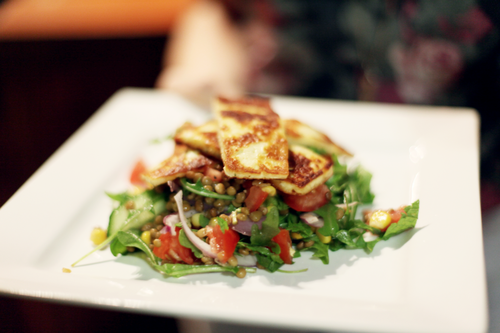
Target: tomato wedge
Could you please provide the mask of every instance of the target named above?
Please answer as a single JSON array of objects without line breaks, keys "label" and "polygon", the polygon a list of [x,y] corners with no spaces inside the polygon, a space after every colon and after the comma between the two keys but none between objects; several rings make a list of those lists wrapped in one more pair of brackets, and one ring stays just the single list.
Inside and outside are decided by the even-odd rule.
[{"label": "tomato wedge", "polygon": [[143,161],[139,160],[135,165],[133,169],[130,178],[131,185],[132,184],[137,186],[146,187],[146,185],[142,179],[141,178],[141,174],[145,172],[146,171],[146,167]]},{"label": "tomato wedge", "polygon": [[176,227],[176,236],[173,236],[170,232],[160,235],[161,245],[160,247],[154,247],[153,252],[155,255],[161,259],[170,261],[176,263],[183,262],[187,264],[193,264],[195,260],[194,254],[192,253],[191,249],[182,246],[179,241],[179,233],[181,229],[178,227]]},{"label": "tomato wedge", "polygon": [[222,182],[222,172],[213,168],[206,166],[204,172],[205,176],[209,177],[213,182]]},{"label": "tomato wedge", "polygon": [[304,212],[308,212],[313,211],[321,207],[326,204],[329,200],[326,195],[329,191],[329,188],[323,184],[314,189],[310,192],[304,195],[293,195],[283,194],[284,201],[288,206],[297,211]]},{"label": "tomato wedge", "polygon": [[276,236],[271,239],[279,245],[280,249],[280,253],[279,255],[285,264],[292,264],[292,259],[291,250],[290,252],[292,242],[289,234],[288,230],[284,229],[280,229],[282,230]]},{"label": "tomato wedge", "polygon": [[239,236],[238,233],[231,229],[228,229],[223,232],[218,224],[212,227],[207,227],[207,234],[212,249],[216,254],[221,263],[226,263],[228,259],[232,256],[236,248],[236,246],[239,240]]},{"label": "tomato wedge", "polygon": [[245,200],[246,207],[248,208],[250,212],[256,211],[262,204],[266,199],[268,195],[268,193],[262,190],[260,187],[256,186],[252,186],[249,191],[247,198]]}]

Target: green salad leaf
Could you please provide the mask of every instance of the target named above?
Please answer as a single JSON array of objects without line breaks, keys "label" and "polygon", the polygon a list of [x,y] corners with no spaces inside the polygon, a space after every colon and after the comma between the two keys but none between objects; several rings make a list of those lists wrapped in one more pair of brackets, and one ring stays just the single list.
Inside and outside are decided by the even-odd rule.
[{"label": "green salad leaf", "polygon": [[407,230],[415,227],[418,218],[419,208],[419,199],[409,206],[405,207],[406,214],[403,213],[401,219],[396,223],[391,224],[386,231],[382,238],[386,240]]},{"label": "green salad leaf", "polygon": [[187,178],[182,178],[180,181],[183,188],[188,191],[202,196],[207,197],[225,200],[234,200],[235,196],[220,194],[219,194],[215,192],[209,191],[204,188],[200,180],[198,180],[195,184],[188,182]]},{"label": "green salad leaf", "polygon": [[[230,272],[234,274],[238,272],[239,268],[238,266],[234,267],[230,266],[210,265],[197,265],[177,264],[173,264],[168,263],[161,265],[154,265],[154,268],[170,277],[181,277],[186,275],[197,274],[209,273],[220,272]],[[255,273],[257,269],[253,268],[245,268],[248,273]]]},{"label": "green salad leaf", "polygon": [[179,242],[182,246],[190,249],[197,258],[201,258],[203,257],[203,253],[188,239],[183,229],[180,229],[179,234]]}]

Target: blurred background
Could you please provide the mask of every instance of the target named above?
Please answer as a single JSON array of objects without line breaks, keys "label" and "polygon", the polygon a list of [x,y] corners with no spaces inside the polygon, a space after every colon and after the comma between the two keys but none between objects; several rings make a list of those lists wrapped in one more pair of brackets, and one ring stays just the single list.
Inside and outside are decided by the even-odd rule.
[{"label": "blurred background", "polygon": [[[54,151],[118,89],[129,86],[173,90],[204,106],[212,94],[235,96],[246,91],[312,97],[381,102],[473,107],[481,115],[481,194],[484,229],[488,231],[485,241],[492,318],[498,318],[500,298],[499,286],[500,262],[496,257],[495,237],[500,235],[498,226],[500,196],[500,3],[495,0],[364,0],[360,1],[240,0],[0,0],[0,206],[4,203]],[[176,332],[176,320],[16,299],[0,295],[0,332],[57,332],[61,331],[113,332],[137,325],[144,327],[170,327]],[[499,320],[493,320],[490,332],[500,331]]]}]

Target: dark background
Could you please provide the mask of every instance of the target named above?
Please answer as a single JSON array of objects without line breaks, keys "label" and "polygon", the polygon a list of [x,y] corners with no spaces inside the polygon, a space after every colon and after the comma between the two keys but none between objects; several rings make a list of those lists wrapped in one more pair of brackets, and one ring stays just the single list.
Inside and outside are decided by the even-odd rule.
[{"label": "dark background", "polygon": [[[41,164],[118,89],[129,86],[138,87],[153,87],[161,67],[161,60],[166,39],[154,38],[57,41],[0,41],[0,206],[4,204]],[[164,332],[176,332],[175,319],[64,305],[0,295],[0,332],[125,332],[135,328],[145,330],[160,329]]]}]

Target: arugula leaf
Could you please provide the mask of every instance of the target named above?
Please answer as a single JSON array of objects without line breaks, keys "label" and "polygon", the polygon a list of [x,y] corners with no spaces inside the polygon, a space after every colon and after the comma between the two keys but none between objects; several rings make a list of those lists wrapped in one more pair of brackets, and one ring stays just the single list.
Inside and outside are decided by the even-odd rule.
[{"label": "arugula leaf", "polygon": [[367,254],[369,254],[373,251],[374,247],[378,242],[382,240],[382,238],[378,238],[374,240],[369,242],[366,242],[365,245],[364,249]]},{"label": "arugula leaf", "polygon": [[326,204],[313,212],[317,214],[323,218],[324,222],[324,226],[317,230],[324,236],[333,236],[339,230],[339,226],[336,219],[336,210],[338,209],[331,201]]},{"label": "arugula leaf", "polygon": [[343,243],[350,247],[356,247],[356,244],[352,238],[347,230],[339,230],[335,235],[336,239],[337,239]]},{"label": "arugula leaf", "polygon": [[192,243],[187,237],[183,229],[182,228],[179,232],[179,242],[181,246],[191,249],[191,250],[193,253],[197,258],[201,258],[203,257],[203,253],[195,246]]},{"label": "arugula leaf", "polygon": [[204,188],[200,180],[197,181],[196,184],[189,183],[186,178],[182,178],[180,181],[183,188],[191,192],[205,197],[209,197],[218,199],[229,200],[234,200],[236,196],[217,194],[219,193],[209,191]]},{"label": "arugula leaf", "polygon": [[131,195],[126,192],[114,194],[113,193],[105,192],[106,195],[113,200],[117,201],[121,204],[123,204],[132,199],[133,198]]},{"label": "arugula leaf", "polygon": [[367,204],[372,203],[374,199],[374,195],[370,189],[370,184],[372,177],[371,173],[359,165],[356,169],[349,177],[348,183],[356,188],[357,195],[358,197],[356,201]]},{"label": "arugula leaf", "polygon": [[314,235],[310,238],[303,240],[306,241],[314,240],[314,244],[312,246],[305,248],[301,249],[300,251],[310,250],[314,252],[312,257],[320,259],[323,263],[324,264],[328,264],[329,262],[329,255],[328,250],[329,248],[327,244],[322,243],[319,239],[317,235]]},{"label": "arugula leaf", "polygon": [[281,262],[277,261],[271,256],[265,256],[259,253],[256,254],[256,255],[258,263],[265,268],[271,273],[276,271],[285,264],[284,263],[280,258]]},{"label": "arugula leaf", "polygon": [[219,225],[222,232],[222,233],[226,233],[224,232],[229,229],[229,228],[228,224],[226,220],[220,217],[217,217],[217,224]]},{"label": "arugula leaf", "polygon": [[336,239],[334,239],[329,245],[329,250],[333,252],[337,251],[341,249],[345,248],[345,244],[340,241]]},{"label": "arugula leaf", "polygon": [[[177,264],[173,264],[167,263],[162,265],[154,265],[154,268],[170,277],[181,277],[187,275],[194,274],[198,274],[218,272],[230,272],[236,275],[240,267],[225,266],[215,265],[197,265]],[[247,272],[252,273],[256,272],[256,268],[245,268]]]},{"label": "arugula leaf", "polygon": [[288,214],[286,218],[287,224],[285,228],[291,232],[295,232],[300,234],[303,238],[307,238],[313,234],[312,228],[308,225],[300,220],[295,214]]},{"label": "arugula leaf", "polygon": [[403,213],[401,219],[396,223],[390,225],[385,233],[382,237],[385,241],[386,240],[407,230],[415,227],[418,218],[419,208],[419,199],[410,206],[406,206],[405,209],[406,214]]},{"label": "arugula leaf", "polygon": [[120,254],[124,255],[123,254],[127,253],[127,247],[120,242],[116,237],[111,243],[110,246],[110,250],[111,252],[115,257],[119,255]]},{"label": "arugula leaf", "polygon": [[271,245],[271,239],[277,235],[280,231],[279,226],[279,212],[277,207],[273,205],[268,207],[268,212],[265,219],[262,223],[261,229],[260,230],[257,224],[252,225],[250,241],[252,245],[265,246]]},{"label": "arugula leaf", "polygon": [[146,245],[138,235],[132,231],[119,231],[117,234],[117,238],[123,245],[137,248],[144,252],[149,258],[153,264],[157,264],[160,259],[155,256],[151,250],[148,245]]},{"label": "arugula leaf", "polygon": [[247,248],[251,251],[257,252],[258,253],[264,256],[271,257],[272,260],[280,263],[284,263],[283,262],[279,256],[281,250],[278,244],[272,242],[274,246],[273,247],[272,252],[268,247],[260,246],[256,246],[249,244],[241,242],[238,242],[238,246],[241,247]]},{"label": "arugula leaf", "polygon": [[380,229],[370,226],[362,221],[360,220],[354,220],[353,222],[355,227],[357,228],[361,228],[369,231],[373,233],[374,234],[380,235],[382,233],[380,230]]}]

